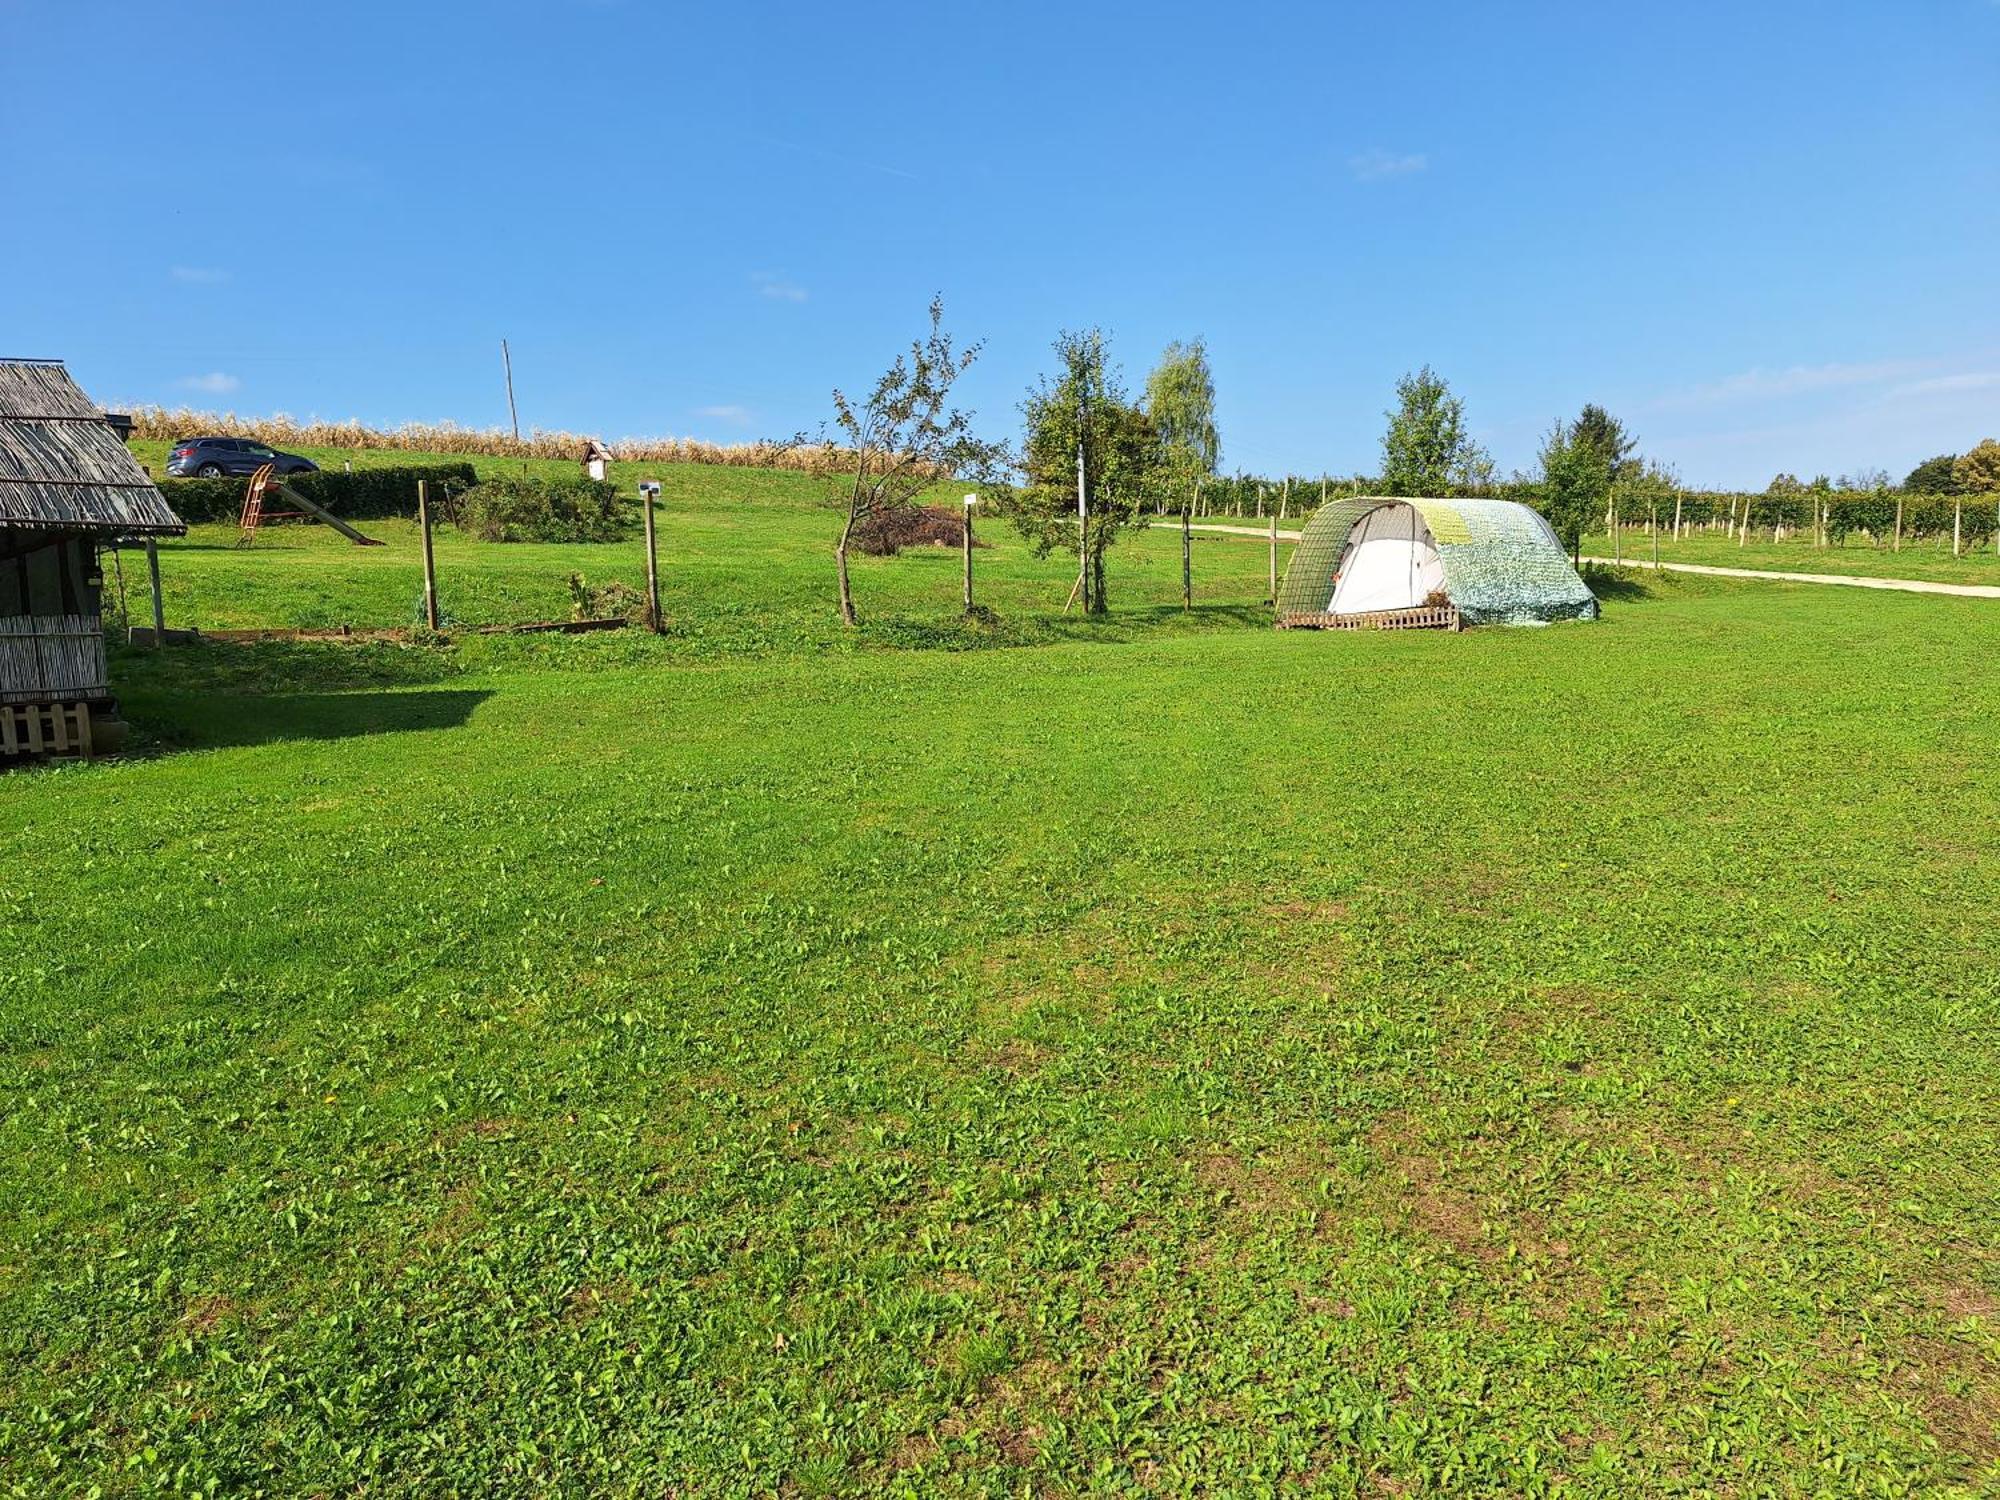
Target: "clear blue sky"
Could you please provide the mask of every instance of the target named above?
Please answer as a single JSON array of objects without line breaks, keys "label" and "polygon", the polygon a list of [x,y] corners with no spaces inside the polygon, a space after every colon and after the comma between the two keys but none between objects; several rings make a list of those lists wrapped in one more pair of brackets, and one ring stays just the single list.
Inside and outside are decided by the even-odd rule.
[{"label": "clear blue sky", "polygon": [[1997,0],[1690,0],[1676,4],[920,4],[374,3],[139,3],[0,0],[0,353],[63,356],[100,401],[181,403],[339,418],[505,423],[498,340],[512,340],[523,426],[736,440],[818,427],[831,385],[865,386],[943,292],[952,328],[988,344],[966,394],[990,435],[1016,435],[1018,401],[1063,326],[1103,326],[1135,388],[1167,339],[1204,335],[1217,371],[1226,468],[1371,471],[1394,379],[1426,361],[1450,379],[1503,469],[1530,464],[1538,432],[1588,399],[1607,404],[1690,483],[1763,484],[1776,470],[1892,469],[2000,432],[2000,11]]}]

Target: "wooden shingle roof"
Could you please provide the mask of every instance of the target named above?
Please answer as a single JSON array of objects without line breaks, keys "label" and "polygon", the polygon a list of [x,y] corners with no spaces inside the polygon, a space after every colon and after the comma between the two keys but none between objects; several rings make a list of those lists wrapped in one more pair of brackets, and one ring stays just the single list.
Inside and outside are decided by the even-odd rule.
[{"label": "wooden shingle roof", "polygon": [[111,535],[180,534],[186,529],[118,437],[59,361],[0,360],[0,527],[47,531],[86,531]]}]

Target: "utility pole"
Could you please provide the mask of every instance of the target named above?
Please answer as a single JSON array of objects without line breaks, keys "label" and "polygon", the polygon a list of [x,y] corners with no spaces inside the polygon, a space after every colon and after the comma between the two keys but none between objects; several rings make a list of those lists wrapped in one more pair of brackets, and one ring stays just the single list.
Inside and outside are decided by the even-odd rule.
[{"label": "utility pole", "polygon": [[507,340],[502,338],[503,360],[513,439],[518,446],[520,438],[511,369],[511,357]]}]

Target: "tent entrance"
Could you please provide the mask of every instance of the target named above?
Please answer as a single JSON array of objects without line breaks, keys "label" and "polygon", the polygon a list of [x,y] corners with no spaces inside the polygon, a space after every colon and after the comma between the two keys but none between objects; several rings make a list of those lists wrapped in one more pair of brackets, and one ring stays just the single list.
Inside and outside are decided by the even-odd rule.
[{"label": "tent entrance", "polygon": [[1380,506],[1358,519],[1350,531],[1340,560],[1328,613],[1346,615],[1418,608],[1445,588],[1443,566],[1432,534],[1416,508],[1405,503]]}]

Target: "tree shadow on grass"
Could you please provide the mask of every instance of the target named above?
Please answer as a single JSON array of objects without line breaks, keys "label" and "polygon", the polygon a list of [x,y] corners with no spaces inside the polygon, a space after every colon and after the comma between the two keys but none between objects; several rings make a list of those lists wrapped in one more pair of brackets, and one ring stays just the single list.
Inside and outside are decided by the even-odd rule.
[{"label": "tree shadow on grass", "polygon": [[1642,570],[1629,566],[1610,566],[1586,563],[1582,570],[1582,576],[1587,586],[1601,603],[1640,601],[1661,596],[1663,577],[1649,568]]},{"label": "tree shadow on grass", "polygon": [[211,694],[169,698],[148,693],[131,695],[122,706],[134,729],[130,752],[141,754],[255,745],[294,740],[324,740],[459,728],[466,724],[474,710],[493,694],[487,689],[429,689],[409,691],[233,695]]},{"label": "tree shadow on grass", "polygon": [[429,647],[383,642],[278,641],[178,643],[158,650],[115,647],[110,654],[112,685],[133,732],[128,748],[133,753],[259,744],[292,739],[330,739],[460,727],[491,691],[441,687],[464,670],[453,653]]}]

